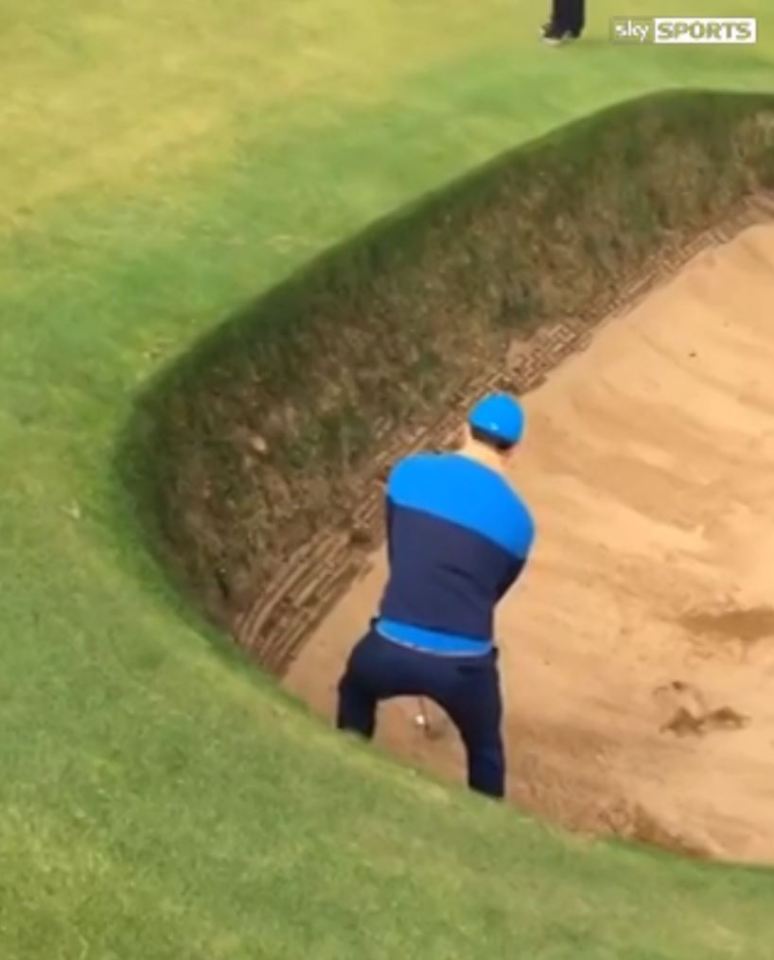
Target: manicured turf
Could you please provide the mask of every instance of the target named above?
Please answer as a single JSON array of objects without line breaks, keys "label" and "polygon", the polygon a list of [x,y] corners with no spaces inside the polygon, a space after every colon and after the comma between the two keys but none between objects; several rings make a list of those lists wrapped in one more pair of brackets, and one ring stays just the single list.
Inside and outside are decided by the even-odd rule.
[{"label": "manicured turf", "polygon": [[607,16],[654,12],[644,1],[594,3],[588,40],[573,49],[547,50],[534,43],[542,12],[526,0],[447,4],[438,0],[296,0],[120,2],[33,0],[0,11],[0,584],[0,952],[8,960],[384,957],[697,960],[769,958],[774,937],[774,874],[705,867],[635,850],[586,845],[415,774],[331,734],[236,659],[182,607],[148,557],[114,466],[115,448],[136,391],[155,371],[232,311],[328,244],[513,144],[615,100],[669,86],[769,89],[774,65],[774,12],[767,1],[684,0],[675,14],[758,14],[761,39],[757,47],[628,49],[607,44]]}]

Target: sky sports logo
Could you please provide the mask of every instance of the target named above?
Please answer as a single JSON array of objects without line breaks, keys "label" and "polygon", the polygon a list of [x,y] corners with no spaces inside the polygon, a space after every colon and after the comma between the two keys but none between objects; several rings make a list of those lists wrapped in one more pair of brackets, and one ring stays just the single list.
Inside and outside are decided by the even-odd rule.
[{"label": "sky sports logo", "polygon": [[673,17],[631,18],[617,17],[611,21],[611,39],[617,43],[642,44],[755,44],[757,40],[757,18],[725,17]]}]

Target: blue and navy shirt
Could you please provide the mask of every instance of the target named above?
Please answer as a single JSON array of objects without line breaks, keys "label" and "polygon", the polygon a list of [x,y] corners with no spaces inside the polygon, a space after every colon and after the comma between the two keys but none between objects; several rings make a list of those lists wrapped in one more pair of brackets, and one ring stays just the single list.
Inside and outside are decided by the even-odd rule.
[{"label": "blue and navy shirt", "polygon": [[390,572],[375,628],[383,637],[433,652],[453,655],[486,653],[493,648],[495,606],[522,572],[536,533],[530,512],[503,477],[491,469],[463,455],[454,453],[421,453],[402,460],[394,468],[387,483],[387,543]]}]

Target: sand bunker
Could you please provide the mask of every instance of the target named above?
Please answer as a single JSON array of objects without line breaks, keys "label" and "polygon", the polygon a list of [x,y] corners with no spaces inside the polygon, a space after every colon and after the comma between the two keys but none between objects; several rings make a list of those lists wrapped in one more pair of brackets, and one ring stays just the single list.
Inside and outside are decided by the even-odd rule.
[{"label": "sand bunker", "polygon": [[[676,277],[600,328],[588,350],[563,363],[545,384],[525,398],[529,419],[525,448],[514,469],[514,483],[534,509],[539,535],[531,567],[499,609],[498,626],[506,699],[510,799],[572,828],[610,831],[703,854],[749,861],[774,861],[774,226],[752,227],[730,243],[701,253]],[[340,602],[307,644],[285,678],[287,687],[329,717],[333,709],[335,684],[348,650],[373,613],[386,575],[381,552],[370,571]],[[417,704],[398,701],[382,707],[378,740],[404,757],[458,780],[462,778],[462,752],[455,733],[442,723],[438,739],[427,738],[412,722]]]}]

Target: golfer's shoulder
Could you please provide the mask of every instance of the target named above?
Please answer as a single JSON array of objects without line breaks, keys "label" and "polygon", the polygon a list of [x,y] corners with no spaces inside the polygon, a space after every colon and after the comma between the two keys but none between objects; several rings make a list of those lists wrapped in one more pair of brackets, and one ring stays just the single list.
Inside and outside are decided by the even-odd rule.
[{"label": "golfer's shoulder", "polygon": [[392,467],[387,480],[388,489],[398,489],[407,484],[421,483],[431,481],[441,467],[440,462],[440,455],[433,452],[418,452],[407,456],[397,461]]}]

